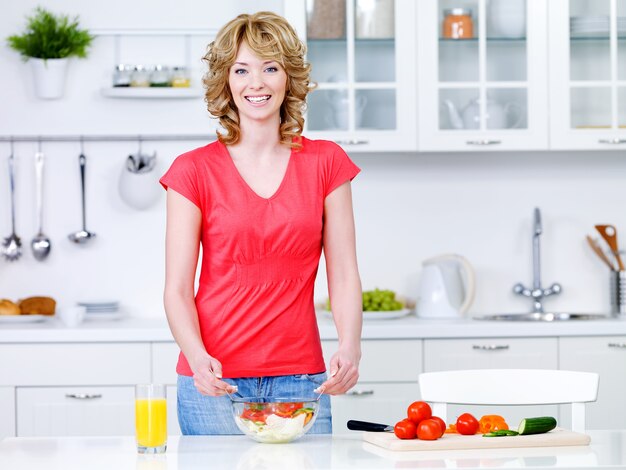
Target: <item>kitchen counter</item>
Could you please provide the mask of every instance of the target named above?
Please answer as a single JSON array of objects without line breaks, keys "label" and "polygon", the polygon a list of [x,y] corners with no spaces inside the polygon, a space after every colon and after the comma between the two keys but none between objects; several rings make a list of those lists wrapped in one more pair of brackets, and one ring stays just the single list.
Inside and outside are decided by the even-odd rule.
[{"label": "kitchen counter", "polygon": [[348,436],[305,436],[298,441],[288,444],[260,444],[242,436],[194,436],[170,437],[166,454],[155,456],[136,454],[134,437],[7,438],[0,443],[0,468],[15,470],[42,468],[49,470],[105,470],[191,470],[195,469],[228,470],[263,468],[293,470],[316,469],[361,469],[432,468],[548,468],[565,469],[626,468],[626,431],[589,431],[592,445],[584,446],[448,451],[392,452],[362,441],[359,434]]},{"label": "kitchen counter", "polygon": [[[364,321],[362,339],[464,338],[511,337],[599,336],[610,335],[626,335],[626,316],[620,319],[558,322],[549,323],[533,322],[482,321],[470,319],[448,319],[444,320],[420,319],[413,314],[400,319]],[[113,321],[87,321],[77,327],[71,328],[67,327],[56,318],[47,319],[43,322],[27,324],[0,324],[0,343],[57,342],[169,342],[173,340],[165,319],[155,318],[129,318]],[[332,320],[322,315],[318,315],[318,323],[322,339],[337,339],[336,331]]]}]

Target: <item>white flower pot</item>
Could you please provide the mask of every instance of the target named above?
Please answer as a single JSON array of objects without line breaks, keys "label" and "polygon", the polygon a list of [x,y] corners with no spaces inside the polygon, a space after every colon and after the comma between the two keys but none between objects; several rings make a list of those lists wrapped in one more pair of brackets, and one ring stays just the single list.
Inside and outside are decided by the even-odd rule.
[{"label": "white flower pot", "polygon": [[65,58],[61,59],[46,59],[30,58],[28,61],[32,70],[36,97],[43,99],[57,99],[62,98],[65,90],[65,85],[67,70],[69,59]]}]

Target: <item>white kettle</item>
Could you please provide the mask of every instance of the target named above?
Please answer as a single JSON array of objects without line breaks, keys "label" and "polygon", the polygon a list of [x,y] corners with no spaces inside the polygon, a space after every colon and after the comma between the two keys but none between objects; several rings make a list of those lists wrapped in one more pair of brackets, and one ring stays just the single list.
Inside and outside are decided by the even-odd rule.
[{"label": "white kettle", "polygon": [[423,269],[419,284],[417,306],[417,316],[424,318],[451,318],[461,316],[467,312],[473,302],[475,291],[475,280],[474,271],[467,259],[457,254],[446,254],[422,261]]}]

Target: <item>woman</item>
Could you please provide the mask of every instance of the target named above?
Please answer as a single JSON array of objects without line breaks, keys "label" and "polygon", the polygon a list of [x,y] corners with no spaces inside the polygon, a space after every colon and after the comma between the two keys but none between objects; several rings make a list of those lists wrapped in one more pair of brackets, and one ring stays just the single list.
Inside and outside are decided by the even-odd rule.
[{"label": "woman", "polygon": [[[222,28],[204,58],[209,68],[204,80],[209,113],[218,118],[225,132],[218,132],[218,141],[179,156],[160,181],[167,190],[166,276],[164,300],[169,326],[181,350],[177,367],[179,420],[183,434],[239,434],[232,417],[229,398],[224,394],[237,392],[243,396],[276,397],[283,396],[304,397],[323,392],[320,412],[311,432],[331,433],[330,395],[342,394],[356,384],[358,378],[361,324],[361,287],[357,268],[350,182],[360,171],[336,144],[325,141],[312,141],[300,136],[304,122],[302,112],[309,89],[309,64],[304,62],[305,48],[292,28],[282,17],[266,11],[250,15],[240,15]],[[313,289],[322,247],[325,253],[330,294],[340,347],[330,360],[328,377],[325,368],[313,302]],[[200,244],[203,248],[198,292],[194,299],[194,278]]]}]

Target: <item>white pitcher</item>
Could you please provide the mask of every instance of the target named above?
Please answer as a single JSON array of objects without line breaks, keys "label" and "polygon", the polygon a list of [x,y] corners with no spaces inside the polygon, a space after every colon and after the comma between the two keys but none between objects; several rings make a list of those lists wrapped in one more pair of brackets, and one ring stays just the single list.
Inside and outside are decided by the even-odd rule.
[{"label": "white pitcher", "polygon": [[467,259],[457,254],[447,254],[425,260],[422,264],[423,268],[419,285],[416,311],[418,316],[424,318],[451,318],[461,316],[467,312],[473,302],[475,291],[475,277],[473,268]]}]

